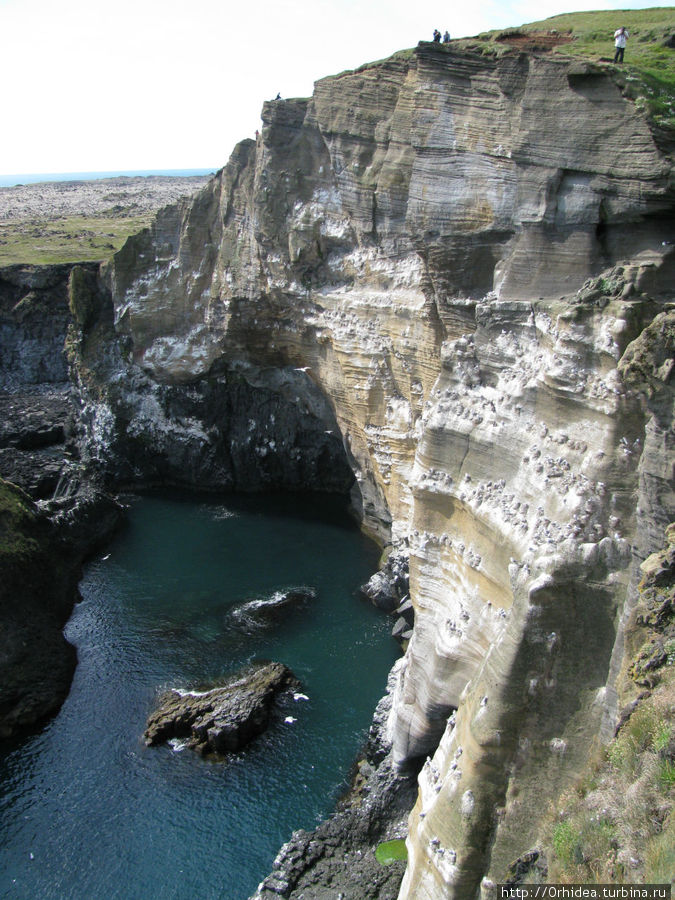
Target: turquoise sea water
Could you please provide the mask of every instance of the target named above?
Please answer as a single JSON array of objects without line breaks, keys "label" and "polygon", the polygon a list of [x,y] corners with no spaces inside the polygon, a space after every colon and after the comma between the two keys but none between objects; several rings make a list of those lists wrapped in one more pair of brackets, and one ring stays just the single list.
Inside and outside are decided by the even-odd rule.
[{"label": "turquoise sea water", "polygon": [[[184,898],[244,900],[270,868],[279,846],[298,827],[310,828],[333,807],[361,745],[397,649],[388,632],[392,622],[357,596],[356,590],[376,568],[378,551],[350,522],[334,502],[324,499],[148,497],[132,501],[128,526],[86,570],[81,585],[82,599],[65,631],[78,650],[79,661],[71,693],[58,716],[38,734],[23,740],[0,757],[0,890],[3,897],[61,900]],[[308,699],[291,700],[276,724],[247,750],[224,765],[205,761],[189,751],[144,747],[141,736],[157,690],[171,686],[194,688],[259,658],[278,659],[293,668]],[[230,611],[247,600],[270,598],[276,590],[299,585],[315,587],[318,600],[269,628],[246,633],[234,626]]]}]

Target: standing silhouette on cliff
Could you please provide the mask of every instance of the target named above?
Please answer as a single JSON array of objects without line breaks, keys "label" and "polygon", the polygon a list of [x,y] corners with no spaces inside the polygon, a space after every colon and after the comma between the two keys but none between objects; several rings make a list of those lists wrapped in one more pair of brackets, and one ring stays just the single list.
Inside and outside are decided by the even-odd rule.
[{"label": "standing silhouette on cliff", "polygon": [[623,64],[624,56],[624,52],[629,34],[625,27],[622,27],[616,30],[614,34],[616,50],[614,60],[615,63],[619,62]]}]

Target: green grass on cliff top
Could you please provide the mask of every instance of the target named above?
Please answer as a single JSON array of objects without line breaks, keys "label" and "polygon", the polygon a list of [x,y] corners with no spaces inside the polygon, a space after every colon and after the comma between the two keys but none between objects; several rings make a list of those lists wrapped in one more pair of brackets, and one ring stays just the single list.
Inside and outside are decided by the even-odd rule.
[{"label": "green grass on cliff top", "polygon": [[[557,32],[572,39],[552,48],[550,52],[601,62],[614,70],[626,96],[634,100],[656,124],[675,135],[675,49],[666,46],[666,41],[675,35],[675,7],[656,7],[648,9],[567,13],[507,30],[488,32],[475,37],[452,41],[447,50],[465,49],[489,55],[507,53],[515,48],[508,43],[508,35]],[[0,221],[0,266],[16,263],[46,264],[105,260],[120,248],[128,237],[146,227],[152,219],[152,212],[137,216],[119,215],[73,216],[56,219]],[[622,24],[630,33],[623,66],[613,66],[614,45],[613,32]],[[415,55],[413,48],[397,52],[392,58],[406,59]],[[384,61],[366,63],[356,71],[375,67]]]},{"label": "green grass on cliff top", "polygon": [[665,45],[675,34],[675,7],[657,7],[643,10],[619,10],[564,14],[524,26],[524,31],[556,30],[560,32],[570,32],[573,39],[571,43],[562,45],[553,51],[598,60],[613,60],[615,50],[613,36],[615,30],[622,25],[626,27],[630,35],[626,46],[624,66],[659,80],[675,94],[675,49]]},{"label": "green grass on cliff top", "polygon": [[111,213],[92,216],[70,216],[51,219],[33,219],[0,221],[0,266],[22,263],[41,265],[75,262],[100,261],[107,259],[122,246],[129,236],[137,233],[149,225],[153,217],[152,212],[134,216],[119,216]]},{"label": "green grass on cliff top", "polygon": [[[507,30],[484,33],[474,38],[457,41],[456,45],[486,53],[504,53],[511,49],[508,40],[509,35],[549,34],[556,31],[561,38],[572,38],[552,48],[550,52],[584,59],[605,64],[614,69],[626,95],[635,101],[657,124],[670,130],[675,130],[675,49],[666,45],[675,36],[675,7],[655,7],[641,10],[621,10],[567,13]],[[629,35],[623,65],[614,65],[614,31],[622,25],[627,28]]]}]

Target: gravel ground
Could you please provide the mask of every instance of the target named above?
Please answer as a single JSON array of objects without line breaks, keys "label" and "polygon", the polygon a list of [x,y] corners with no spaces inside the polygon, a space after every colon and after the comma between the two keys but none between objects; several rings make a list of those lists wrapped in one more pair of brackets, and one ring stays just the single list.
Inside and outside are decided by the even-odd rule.
[{"label": "gravel ground", "polygon": [[122,176],[90,181],[49,182],[0,188],[0,266],[23,264],[43,265],[104,260],[121,247],[126,239],[149,224],[157,210],[197,191],[209,180],[210,176],[199,175],[190,177],[150,176]]},{"label": "gravel ground", "polygon": [[0,188],[0,221],[19,221],[29,219],[51,220],[66,216],[126,216],[152,212],[195,192],[210,179],[210,175],[185,177],[149,176],[129,177],[125,176],[89,181],[75,181],[40,183]]}]

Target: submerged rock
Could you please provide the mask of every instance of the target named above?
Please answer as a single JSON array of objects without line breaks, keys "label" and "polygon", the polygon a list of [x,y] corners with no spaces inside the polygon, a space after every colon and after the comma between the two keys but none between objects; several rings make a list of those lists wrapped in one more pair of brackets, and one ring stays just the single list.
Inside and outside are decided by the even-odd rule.
[{"label": "submerged rock", "polygon": [[298,587],[275,592],[269,597],[251,600],[232,610],[228,618],[231,625],[246,632],[269,627],[285,618],[289,613],[302,608],[317,598],[317,593],[315,589],[310,587]]},{"label": "submerged rock", "polygon": [[188,747],[204,754],[224,754],[238,751],[267,728],[275,703],[283,692],[301,686],[289,668],[277,662],[255,664],[239,673],[224,685],[204,692],[186,692],[171,690],[159,696],[157,709],[149,717],[144,737],[146,745],[153,746],[175,739],[185,740]]}]

